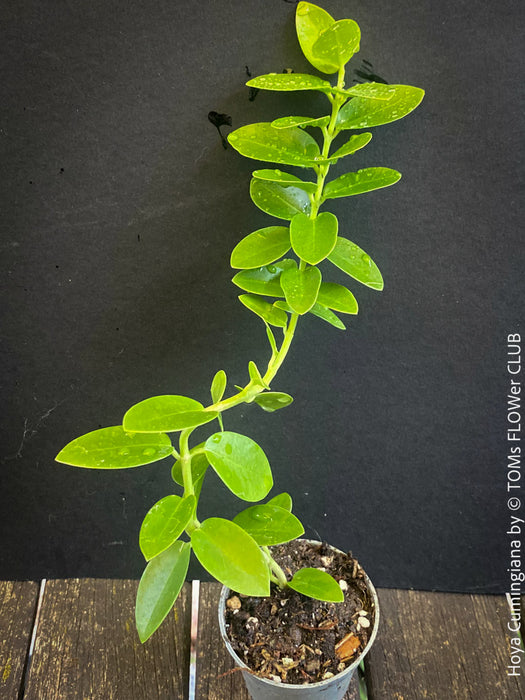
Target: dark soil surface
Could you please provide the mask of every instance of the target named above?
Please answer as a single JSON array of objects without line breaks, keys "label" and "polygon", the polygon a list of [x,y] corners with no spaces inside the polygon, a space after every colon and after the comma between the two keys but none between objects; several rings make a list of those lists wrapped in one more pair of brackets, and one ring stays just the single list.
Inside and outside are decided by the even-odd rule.
[{"label": "dark soil surface", "polygon": [[282,591],[272,583],[270,598],[246,597],[232,591],[229,596],[225,613],[227,631],[234,650],[256,674],[279,682],[299,684],[320,682],[342,671],[354,661],[366,645],[374,627],[375,609],[364,579],[364,572],[352,555],[335,552],[327,544],[313,544],[303,540],[298,540],[272,548],[272,553],[289,578],[301,567],[316,567],[325,570],[337,580],[345,595],[343,603],[327,603],[311,599],[288,589]]}]

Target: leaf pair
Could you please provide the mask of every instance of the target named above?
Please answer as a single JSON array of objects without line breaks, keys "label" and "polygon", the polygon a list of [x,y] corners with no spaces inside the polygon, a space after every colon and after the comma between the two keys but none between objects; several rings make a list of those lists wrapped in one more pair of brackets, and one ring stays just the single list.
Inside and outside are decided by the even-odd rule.
[{"label": "leaf pair", "polygon": [[304,55],[313,66],[322,72],[329,74],[335,73],[346,64],[359,49],[360,37],[360,29],[355,21],[347,19],[336,21],[323,9],[309,2],[300,2],[297,7],[296,18],[296,31]]},{"label": "leaf pair", "polygon": [[140,640],[144,643],[161,624],[177,599],[187,574],[191,550],[192,548],[199,561],[212,576],[225,585],[239,591],[245,595],[266,596],[270,594],[270,576],[268,566],[262,553],[253,538],[238,525],[222,518],[209,518],[203,522],[199,528],[192,532],[191,543],[178,540],[150,561],[142,575],[137,594],[136,605],[136,624]]},{"label": "leaf pair", "polygon": [[292,246],[298,257],[311,265],[315,265],[328,256],[335,246],[337,240],[338,222],[336,217],[328,212],[324,212],[312,219],[304,213],[298,213],[292,218],[290,228],[279,226],[266,227],[250,234],[240,241],[234,249],[231,256],[231,264],[233,268],[250,269],[263,267],[276,261],[288,252]]}]

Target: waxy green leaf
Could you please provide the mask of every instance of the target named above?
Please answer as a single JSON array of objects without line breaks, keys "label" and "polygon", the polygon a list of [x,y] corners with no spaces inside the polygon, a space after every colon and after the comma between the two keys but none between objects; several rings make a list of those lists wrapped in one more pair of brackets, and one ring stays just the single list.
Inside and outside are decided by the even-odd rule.
[{"label": "waxy green leaf", "polygon": [[270,465],[264,452],[260,446],[249,437],[233,432],[226,431],[213,434],[207,439],[204,446],[206,456],[209,462],[223,483],[237,496],[243,500],[250,501],[259,501],[267,495],[273,484],[273,480]]},{"label": "waxy green leaf", "polygon": [[116,469],[136,467],[152,463],[173,454],[173,448],[169,437],[163,434],[145,435],[129,434],[120,426],[114,426],[93,431],[72,441],[61,450],[56,458],[58,462],[78,467],[97,469]]},{"label": "waxy green leaf", "polygon": [[255,178],[251,180],[250,189],[250,195],[253,202],[263,211],[278,218],[289,220],[299,212],[310,213],[311,207],[310,200],[307,193],[302,186],[282,186],[275,182]]},{"label": "waxy green leaf", "polygon": [[232,520],[250,535],[261,546],[270,546],[288,542],[304,534],[304,528],[299,520],[287,509],[274,505],[267,504],[251,506],[240,513]]},{"label": "waxy green leaf", "polygon": [[281,276],[281,285],[285,295],[287,302],[293,311],[301,315],[308,312],[316,302],[322,278],[320,270],[316,267],[312,267],[302,270],[296,267],[292,267],[285,270]]},{"label": "waxy green leaf", "polygon": [[344,286],[335,283],[323,282],[320,287],[317,299],[319,304],[339,312],[350,314],[358,314],[358,304],[353,294]]},{"label": "waxy green leaf", "polygon": [[149,510],[142,523],[139,536],[139,546],[146,560],[151,560],[165,550],[175,542],[183,532],[193,515],[196,505],[196,499],[193,494],[183,498],[176,495],[168,495],[159,501]]},{"label": "waxy green leaf", "polygon": [[[305,191],[303,192],[315,193],[317,190],[317,183],[311,182],[306,182],[294,175],[282,171],[278,169],[261,169],[253,172],[252,175],[255,179],[271,182],[279,184],[283,187],[288,187],[292,186]],[[304,198],[300,201],[305,202]]]},{"label": "waxy green leaf", "polygon": [[233,268],[248,269],[261,267],[277,260],[287,253],[291,246],[290,241],[290,235],[288,227],[278,226],[273,226],[260,229],[250,234],[240,241],[234,249],[231,255],[230,263]]},{"label": "waxy green leaf", "polygon": [[359,51],[359,47],[361,34],[360,29],[356,22],[350,19],[345,19],[335,22],[321,33],[312,47],[312,54],[317,60],[322,62],[325,67],[322,72],[333,73],[337,71],[348,62],[353,55]]},{"label": "waxy green leaf", "polygon": [[295,262],[289,258],[282,261],[255,269],[245,270],[236,274],[232,279],[232,282],[242,289],[246,291],[265,296],[280,297],[284,296],[279,280],[283,271],[295,266]]},{"label": "waxy green leaf", "polygon": [[284,492],[279,494],[278,494],[268,501],[266,505],[271,505],[278,506],[287,510],[290,512],[292,511],[292,507],[293,505],[291,496],[288,493]]},{"label": "waxy green leaf", "polygon": [[268,324],[266,324],[266,331],[268,339],[269,342],[271,347],[272,353],[274,355],[278,353],[278,350],[276,341],[275,336],[272,330]]},{"label": "waxy green leaf", "polygon": [[145,642],[159,627],[171,609],[179,594],[187,574],[191,549],[190,544],[178,541],[149,562],[143,574],[138,587],[135,612],[137,629],[141,642]]},{"label": "waxy green leaf", "polygon": [[222,398],[224,394],[226,388],[227,382],[227,378],[226,374],[224,370],[219,370],[215,375],[212,381],[210,392],[212,400],[214,404],[219,402]]},{"label": "waxy green leaf", "polygon": [[311,265],[316,265],[328,256],[336,245],[338,228],[338,221],[335,215],[329,212],[322,212],[313,219],[304,214],[298,214],[291,220],[290,229],[290,238],[293,249],[297,256]]},{"label": "waxy green leaf", "polygon": [[337,328],[342,330],[346,330],[346,327],[342,321],[331,310],[326,307],[322,306],[318,303],[316,303],[309,312],[316,316],[329,323],[333,326]]},{"label": "waxy green leaf", "polygon": [[279,327],[286,328],[288,321],[287,315],[280,309],[275,307],[275,305],[270,304],[255,296],[248,294],[238,296],[241,303],[254,313],[264,320],[268,324]]},{"label": "waxy green leaf", "polygon": [[334,180],[327,183],[324,188],[323,193],[323,200],[355,195],[394,185],[401,178],[401,174],[393,169],[381,167],[372,167],[353,172],[347,173]]},{"label": "waxy green leaf", "polygon": [[325,10],[312,3],[302,1],[298,3],[296,14],[296,30],[298,39],[303,53],[309,62],[316,68],[322,72],[329,73],[333,72],[330,64],[327,65],[325,61],[313,53],[312,48],[322,32],[330,27],[335,21]]},{"label": "waxy green leaf", "polygon": [[424,90],[416,87],[403,85],[391,85],[387,86],[392,93],[387,101],[376,100],[372,101],[363,97],[355,97],[342,107],[337,118],[336,125],[338,129],[353,129],[368,128],[385,124],[401,119],[415,109],[420,103],[425,95]]},{"label": "waxy green leaf", "polygon": [[288,582],[288,586],[294,590],[308,597],[328,602],[344,602],[344,594],[336,581],[328,573],[315,568],[303,568],[296,572],[291,581]]},{"label": "waxy green leaf", "polygon": [[257,395],[254,400],[256,404],[257,404],[267,412],[272,412],[290,405],[293,401],[293,397],[283,392],[266,392]]},{"label": "waxy green leaf", "polygon": [[368,255],[358,246],[345,238],[339,237],[335,246],[328,258],[334,265],[356,280],[369,287],[378,290],[382,290],[384,285],[382,276],[377,266]]},{"label": "waxy green leaf", "polygon": [[283,301],[279,300],[274,303],[274,306],[286,312],[291,314],[294,313],[293,310],[286,301]]},{"label": "waxy green leaf", "polygon": [[269,388],[268,384],[264,380],[255,362],[250,361],[248,366],[250,379],[253,384],[268,390]]},{"label": "waxy green leaf", "polygon": [[366,146],[372,138],[372,134],[368,132],[364,132],[364,133],[352,136],[348,141],[329,157],[325,159],[318,159],[318,163],[333,163],[345,156],[352,154]]},{"label": "waxy green leaf", "polygon": [[327,116],[318,118],[295,116],[290,116],[279,118],[271,122],[272,126],[279,129],[285,129],[295,127],[299,127],[303,128],[307,126],[312,127],[323,127],[328,126],[331,117]]},{"label": "waxy green leaf", "polygon": [[245,84],[250,87],[265,90],[282,91],[317,90],[327,93],[331,91],[332,87],[329,82],[318,77],[307,74],[291,73],[272,73],[263,75],[251,79]]},{"label": "waxy green leaf", "polygon": [[218,413],[204,410],[203,405],[199,402],[187,397],[176,395],[162,395],[147,399],[131,407],[124,416],[123,423],[124,429],[129,432],[145,433],[172,432],[205,424],[217,418]]},{"label": "waxy green leaf", "polygon": [[256,160],[280,163],[304,167],[308,167],[319,153],[319,147],[316,141],[306,132],[299,128],[283,130],[275,129],[269,122],[260,122],[241,127],[228,135],[228,140],[234,149],[243,155]]},{"label": "waxy green leaf", "polygon": [[233,522],[220,518],[209,518],[203,522],[201,526],[192,533],[191,541],[194,552],[202,566],[215,578],[224,585],[244,595],[251,596],[268,596],[270,592],[269,570],[262,553],[254,539],[239,526]]},{"label": "waxy green leaf", "polygon": [[[195,495],[196,499],[198,499],[201,491],[204,478],[209,465],[207,458],[204,454],[193,454],[191,462],[191,472]],[[184,486],[181,461],[177,460],[172,467],[171,474],[173,481],[181,486]],[[202,444],[193,449],[195,450],[205,447],[203,442]]]}]

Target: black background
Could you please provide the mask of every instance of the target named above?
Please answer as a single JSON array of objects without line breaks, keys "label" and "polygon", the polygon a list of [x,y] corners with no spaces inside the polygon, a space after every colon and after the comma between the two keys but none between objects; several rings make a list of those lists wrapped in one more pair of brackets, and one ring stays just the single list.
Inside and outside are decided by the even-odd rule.
[{"label": "black background", "polygon": [[[234,127],[289,114],[326,114],[328,102],[317,93],[261,93],[249,102],[245,66],[255,75],[290,68],[298,72],[311,71],[295,39],[293,3],[276,0],[35,1],[3,2],[2,157],[2,425],[0,579],[90,576],[139,577],[144,565],[137,544],[139,524],[151,505],[172,490],[168,462],[114,473],[72,469],[52,460],[66,442],[97,427],[119,424],[127,407],[146,397],[166,393],[190,395],[206,403],[213,373],[224,367],[231,383],[246,383],[248,359],[264,365],[268,353],[263,324],[239,303],[228,260],[231,249],[246,233],[275,222],[250,203],[249,174],[258,165],[223,147],[207,116],[210,109],[231,115]],[[361,51],[350,66],[353,71],[365,58],[385,81],[423,86],[427,93],[422,105],[406,119],[374,130],[372,144],[336,168],[335,174],[368,166],[391,166],[404,174],[395,187],[332,203],[343,233],[371,254],[386,278],[383,294],[353,284],[361,309],[345,334],[312,317],[301,322],[291,353],[272,388],[294,395],[294,405],[272,416],[248,405],[225,415],[227,429],[243,431],[262,444],[271,461],[278,490],[289,490],[308,534],[354,552],[379,586],[494,592],[508,589],[506,479],[506,337],[521,330],[523,247],[518,218],[520,25],[517,2],[472,0],[373,2],[330,0],[324,7],[336,18],[353,17],[362,28]],[[233,516],[241,507],[212,474],[205,485],[199,516]]]}]

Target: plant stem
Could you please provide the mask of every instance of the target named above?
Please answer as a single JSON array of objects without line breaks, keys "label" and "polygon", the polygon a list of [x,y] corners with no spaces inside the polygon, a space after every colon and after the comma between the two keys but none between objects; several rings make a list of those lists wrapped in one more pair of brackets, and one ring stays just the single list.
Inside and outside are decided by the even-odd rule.
[{"label": "plant stem", "polygon": [[286,577],[281,567],[277,563],[272,556],[267,546],[262,546],[261,549],[266,558],[271,571],[274,576],[273,578],[274,582],[278,584],[281,589],[287,588],[288,583]]},{"label": "plant stem", "polygon": [[[347,98],[336,93],[335,97],[331,97],[332,111],[329,124],[327,128],[323,130],[323,139],[322,158],[329,158],[330,147],[338,132],[336,125],[340,108]],[[330,168],[331,163],[326,163],[319,166],[317,184],[317,189],[311,200],[311,211],[310,218],[316,218],[319,208],[322,203],[322,193],[326,177]],[[338,73],[337,89],[342,89],[344,86],[345,70],[345,66],[342,66]]]},{"label": "plant stem", "polygon": [[[192,455],[189,448],[189,438],[193,430],[190,428],[181,431],[179,440],[180,456],[184,489],[184,497],[191,495],[195,495],[191,466],[192,459]],[[195,515],[184,530],[191,536],[191,532],[201,525]]]}]

